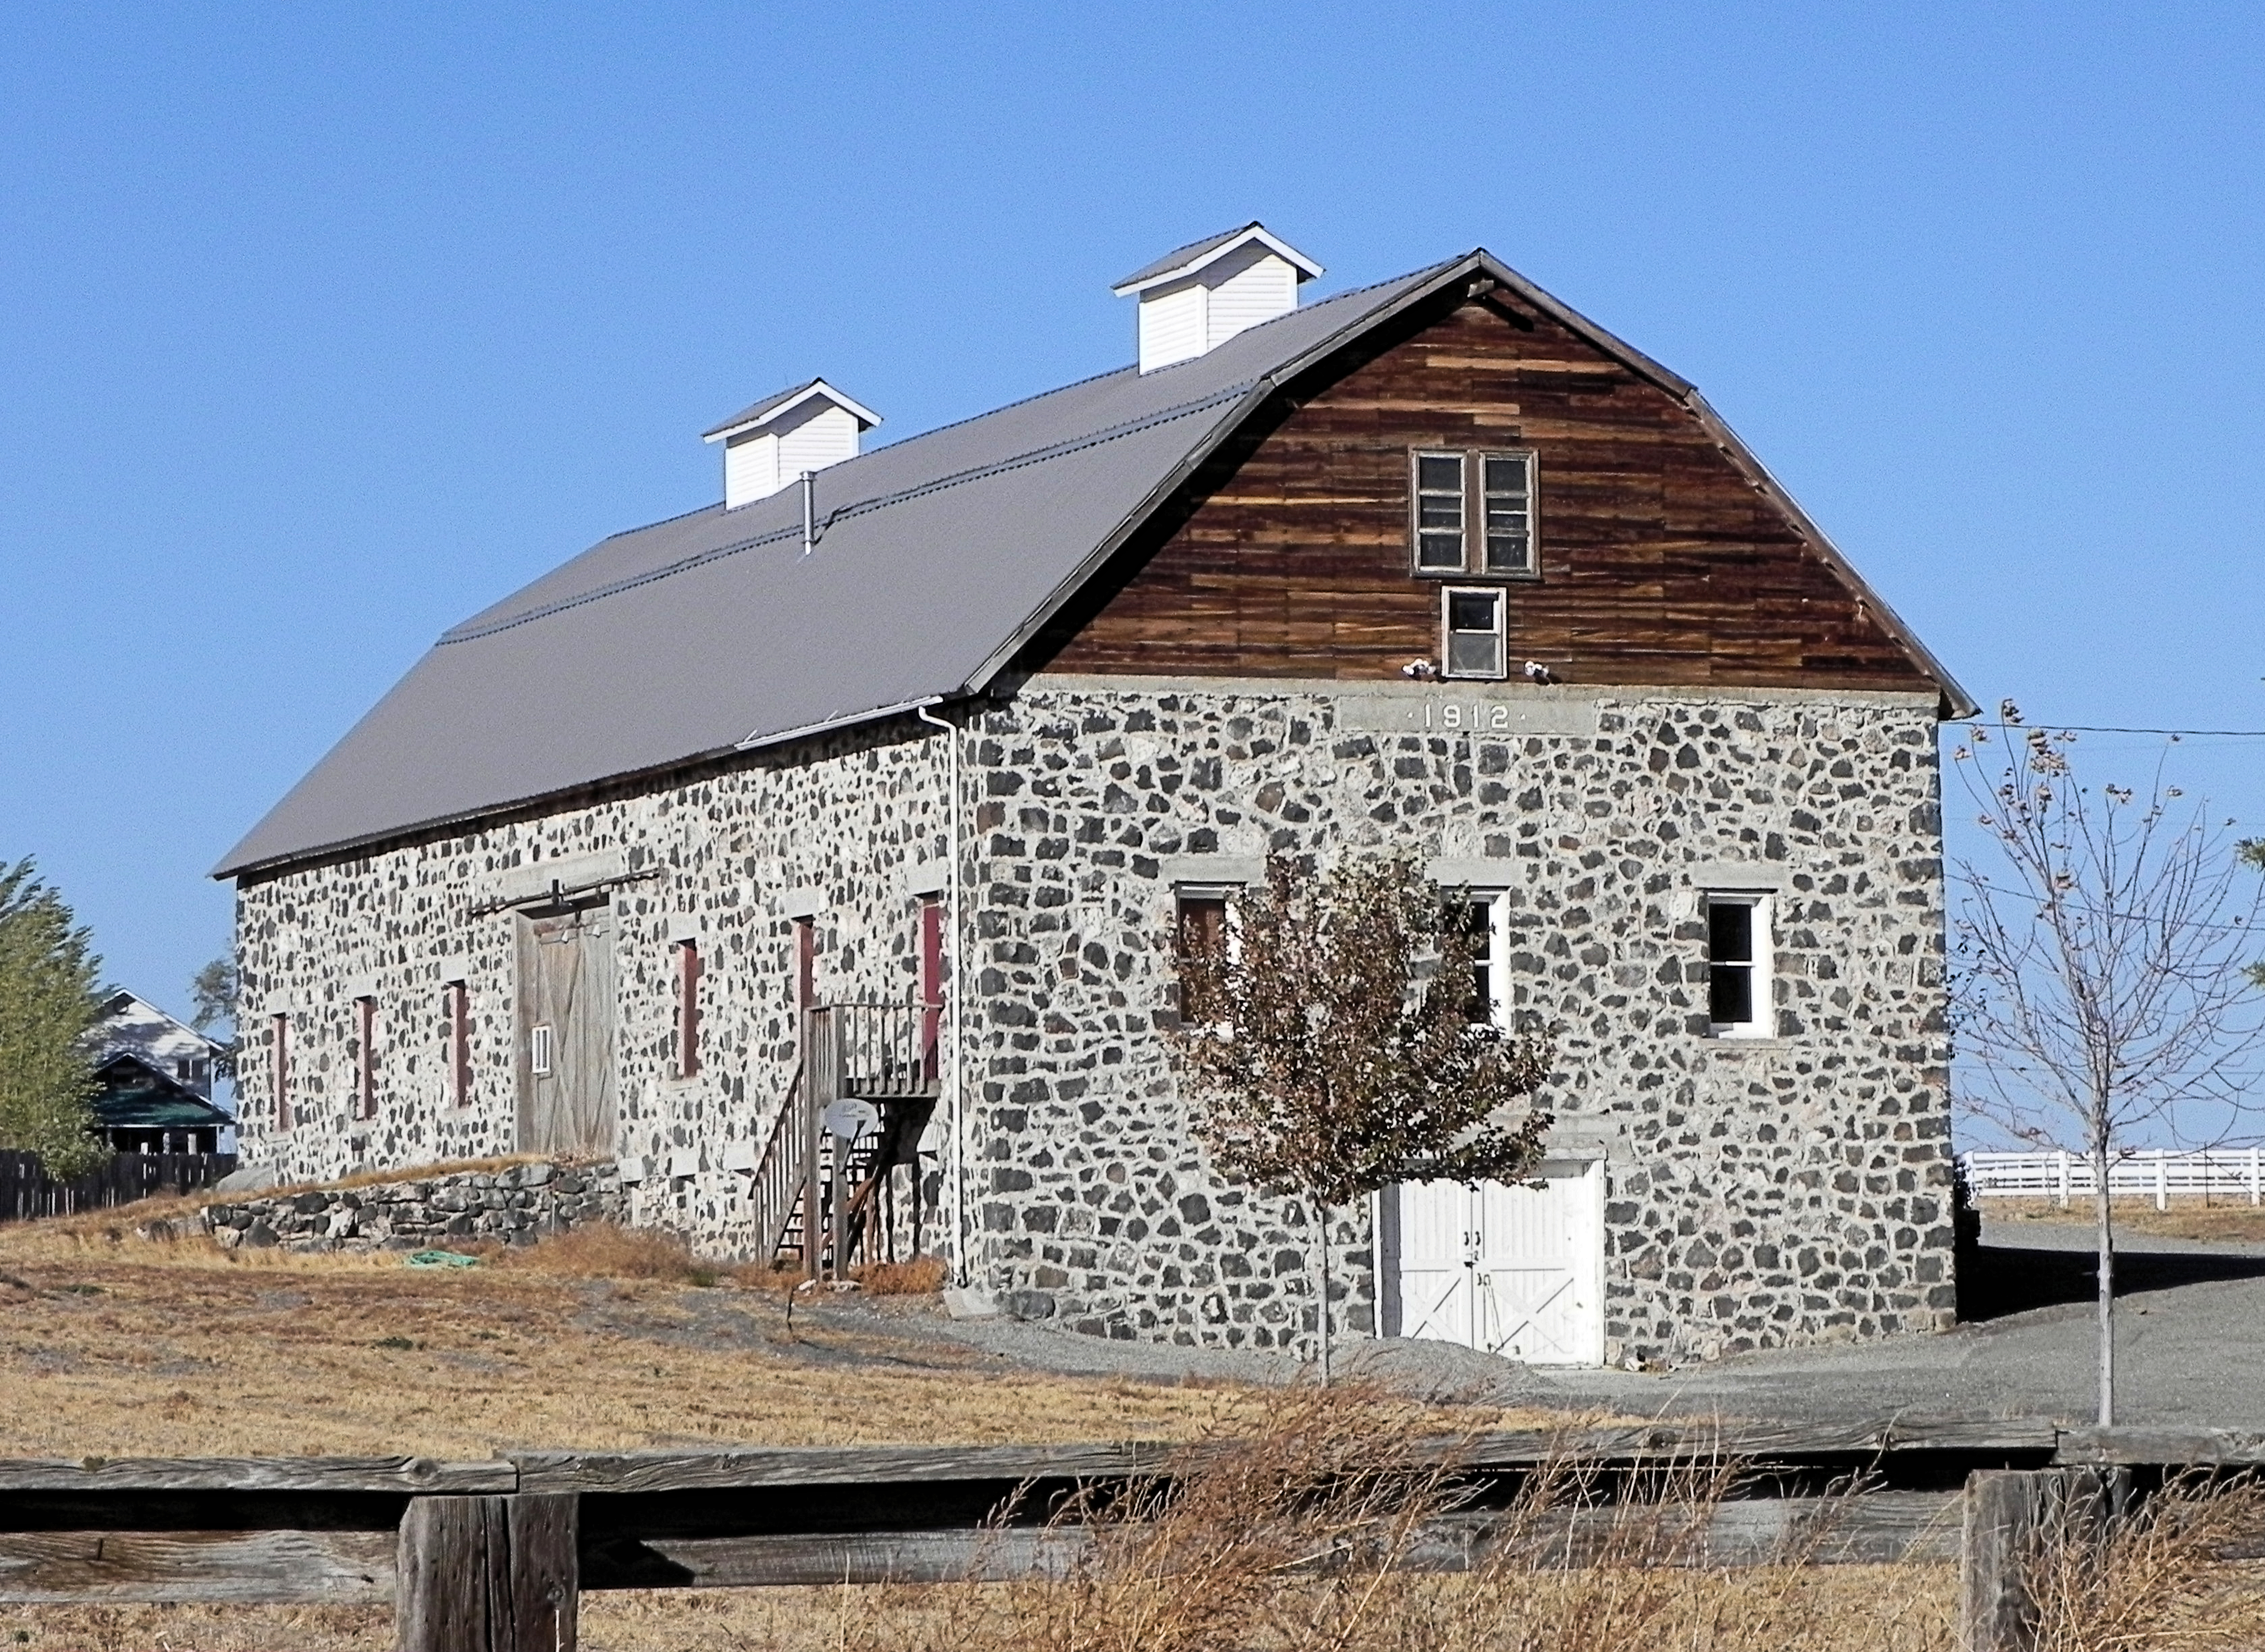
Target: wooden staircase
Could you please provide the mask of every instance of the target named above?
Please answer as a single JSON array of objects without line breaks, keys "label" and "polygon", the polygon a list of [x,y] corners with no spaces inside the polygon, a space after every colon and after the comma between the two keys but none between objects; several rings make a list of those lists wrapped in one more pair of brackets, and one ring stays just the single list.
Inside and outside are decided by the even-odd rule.
[{"label": "wooden staircase", "polygon": [[[873,1248],[877,1210],[892,1172],[900,1164],[918,1168],[918,1145],[940,1092],[936,1006],[916,1003],[845,1003],[814,1007],[803,1012],[802,1055],[757,1167],[753,1184],[758,1242],[775,1263],[796,1259],[808,1278],[846,1277],[850,1265]],[[825,1128],[827,1109],[843,1098],[866,1101],[878,1108],[878,1120],[848,1141]]]}]

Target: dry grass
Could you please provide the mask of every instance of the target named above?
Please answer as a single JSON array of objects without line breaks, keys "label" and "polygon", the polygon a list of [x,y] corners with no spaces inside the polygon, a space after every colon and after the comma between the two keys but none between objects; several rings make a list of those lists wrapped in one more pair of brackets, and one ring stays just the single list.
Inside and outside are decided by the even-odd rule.
[{"label": "dry grass", "polygon": [[[2202,1241],[2265,1242],[2265,1208],[2222,1197],[2210,1202],[2199,1196],[2174,1196],[2166,1210],[2157,1211],[2152,1197],[2117,1197],[2113,1203],[2113,1219],[2117,1232]],[[2079,1226],[2091,1232],[2093,1217],[2089,1203],[2081,1197],[2065,1209],[2050,1199],[1992,1198],[1979,1202],[1985,1218],[2006,1223]]]},{"label": "dry grass", "polygon": [[[1008,1583],[586,1594],[581,1642],[591,1652],[785,1652],[824,1645],[839,1652],[1608,1652],[1625,1648],[1690,1648],[1692,1652],[1949,1652],[1955,1642],[1956,1575],[1951,1565],[1812,1567],[1798,1546],[1748,1568],[1709,1568],[1699,1546],[1709,1520],[1738,1477],[1734,1465],[1692,1462],[1659,1473],[1608,1522],[1576,1523],[1603,1508],[1604,1484],[1570,1462],[1536,1476],[1501,1510],[1471,1572],[1442,1576],[1393,1569],[1470,1511],[1404,1403],[1370,1392],[1280,1394],[1255,1434],[1212,1434],[1176,1493],[1158,1487],[1061,1511],[1089,1522],[1084,1558],[1059,1577]],[[2176,1482],[2104,1546],[2069,1541],[2043,1566],[2043,1652],[2219,1652],[2265,1644],[2265,1570],[2216,1558],[2265,1532],[2265,1498],[2253,1483]],[[33,1648],[167,1646],[174,1652],[380,1652],[390,1638],[383,1609],[0,1608],[0,1638],[20,1631]],[[1569,1543],[1588,1564],[1561,1570]]]},{"label": "dry grass", "polygon": [[874,1263],[853,1270],[853,1275],[867,1295],[928,1295],[942,1291],[946,1278],[946,1267],[940,1258],[922,1256],[902,1262]]},{"label": "dry grass", "polygon": [[659,1229],[625,1227],[606,1221],[568,1229],[524,1248],[506,1249],[499,1246],[470,1247],[495,1266],[568,1277],[646,1281],[709,1287],[748,1270],[698,1258],[680,1235]]},{"label": "dry grass", "polygon": [[2173,1480],[2108,1535],[2103,1546],[2097,1534],[2069,1530],[2048,1546],[2038,1576],[2039,1652],[2138,1652],[2138,1648],[2177,1647],[2183,1652],[2241,1652],[2265,1643],[2265,1568],[2222,1561],[2224,1552],[2255,1554],[2265,1533],[2265,1487],[2251,1477],[2221,1481],[2195,1472]]},{"label": "dry grass", "polygon": [[593,1229],[460,1270],[408,1270],[397,1255],[300,1255],[276,1250],[222,1252],[202,1238],[138,1239],[150,1212],[142,1208],[0,1231],[0,1456],[399,1454],[472,1459],[513,1448],[617,1449],[734,1444],[1178,1438],[1264,1406],[1263,1395],[1232,1386],[1181,1389],[1126,1379],[1057,1377],[1004,1368],[998,1359],[937,1338],[907,1340],[881,1322],[805,1301],[789,1328],[781,1295],[739,1285],[726,1271],[703,1289],[702,1265],[665,1239]]}]

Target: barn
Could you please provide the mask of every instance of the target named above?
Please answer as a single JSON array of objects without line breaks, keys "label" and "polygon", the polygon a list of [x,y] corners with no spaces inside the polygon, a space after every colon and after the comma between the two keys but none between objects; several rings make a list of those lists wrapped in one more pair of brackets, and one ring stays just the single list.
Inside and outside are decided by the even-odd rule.
[{"label": "barn", "polygon": [[[450,630],[217,867],[237,888],[244,1154],[293,1179],[525,1150],[613,1161],[638,1220],[673,1226],[708,1249],[830,1270],[916,1249],[947,1261],[959,1302],[1104,1335],[1303,1350],[1316,1333],[1443,1336],[1539,1363],[1630,1364],[1941,1328],[1954,1314],[1937,724],[1970,700],[1692,386],[1478,249],[1380,284],[1301,302],[1320,266],[1258,223],[1175,251],[1117,284],[1135,314],[1138,361],[956,425],[871,446],[881,415],[815,377],[717,425],[724,499],[604,541]],[[1408,1185],[1332,1215],[1330,1299],[1317,1298],[1311,1229],[1293,1203],[1216,1175],[1191,1132],[1162,1029],[1177,1013],[1174,933],[1285,853],[1319,862],[1378,849],[1414,854],[1479,904],[1490,1014],[1557,1031],[1548,1158],[1532,1187]]]}]

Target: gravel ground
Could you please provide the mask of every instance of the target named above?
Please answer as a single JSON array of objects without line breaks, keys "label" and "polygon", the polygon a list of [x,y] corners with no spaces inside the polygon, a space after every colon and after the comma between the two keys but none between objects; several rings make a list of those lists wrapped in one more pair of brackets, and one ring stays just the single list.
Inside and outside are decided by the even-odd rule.
[{"label": "gravel ground", "polygon": [[[1718,1416],[1847,1424],[1903,1416],[2049,1416],[2086,1423],[2094,1411],[2090,1230],[2026,1222],[2016,1230],[1991,1225],[1967,1283],[1966,1323],[1946,1335],[1907,1337],[1867,1346],[1815,1348],[1749,1355],[1659,1374],[1535,1369],[1447,1344],[1394,1340],[1347,1342],[1339,1351],[1336,1368],[1430,1398],[1651,1416]],[[2135,1235],[2123,1244],[2118,1319],[2119,1422],[2265,1428],[2265,1245],[2203,1243]],[[1287,1356],[1096,1339],[1004,1319],[953,1320],[929,1306],[836,1299],[819,1311],[845,1328],[864,1323],[899,1338],[947,1343],[1027,1369],[1166,1382],[1225,1379],[1265,1383],[1292,1382],[1307,1369]]]}]

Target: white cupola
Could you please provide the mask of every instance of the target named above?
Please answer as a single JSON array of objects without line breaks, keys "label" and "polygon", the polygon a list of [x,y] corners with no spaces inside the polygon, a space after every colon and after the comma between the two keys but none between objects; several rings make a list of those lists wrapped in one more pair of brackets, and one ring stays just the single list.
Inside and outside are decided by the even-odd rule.
[{"label": "white cupola", "polygon": [[839,392],[821,379],[814,379],[760,401],[703,434],[705,441],[724,444],[725,506],[732,509],[767,497],[793,484],[805,471],[815,471],[857,455],[862,433],[881,423],[879,416]]},{"label": "white cupola", "polygon": [[1114,285],[1114,295],[1138,297],[1140,370],[1144,373],[1204,354],[1241,331],[1296,309],[1298,285],[1323,273],[1323,268],[1255,222],[1171,251]]}]

